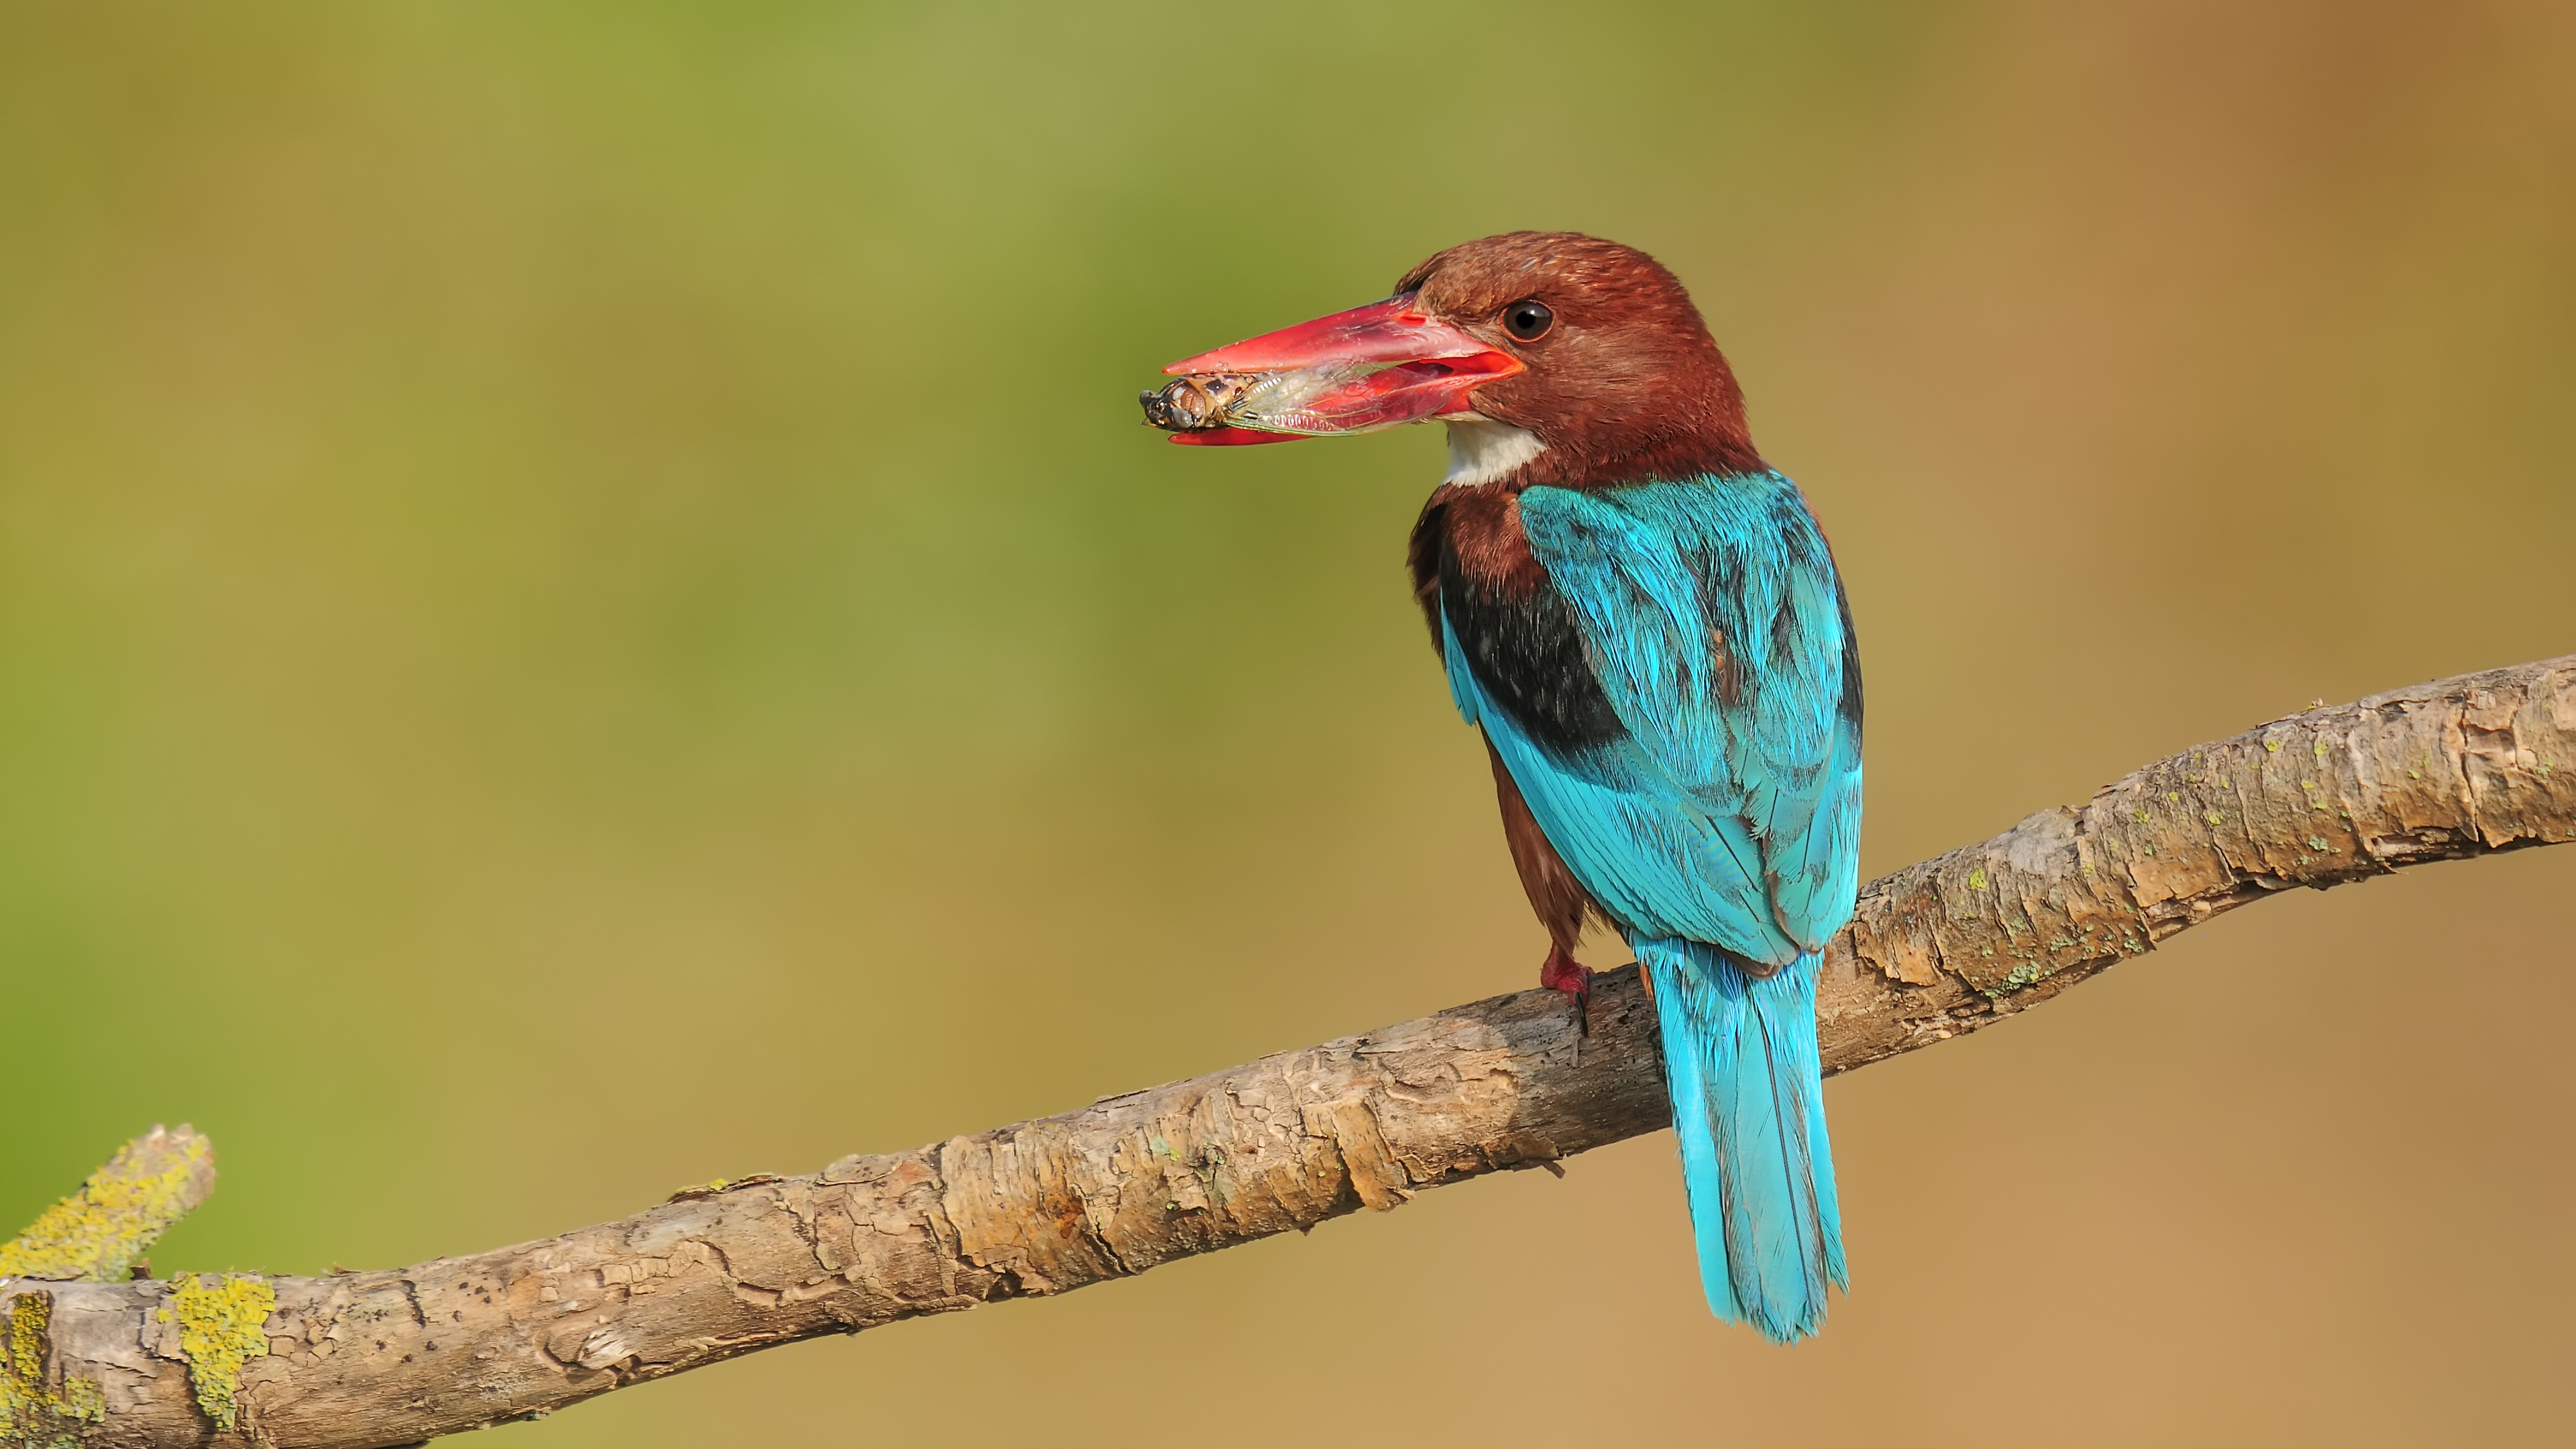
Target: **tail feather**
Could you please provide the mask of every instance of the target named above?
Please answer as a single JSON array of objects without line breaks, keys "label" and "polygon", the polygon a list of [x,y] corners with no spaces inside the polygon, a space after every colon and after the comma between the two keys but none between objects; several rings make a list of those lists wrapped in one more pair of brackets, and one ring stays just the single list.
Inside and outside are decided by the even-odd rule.
[{"label": "tail feather", "polygon": [[1809,953],[1767,979],[1749,979],[1721,950],[1703,943],[1671,939],[1636,943],[1639,959],[1651,977],[1662,1029],[1669,1085],[1704,1288],[1711,1310],[1724,1320],[1749,1323],[1774,1341],[1789,1342],[1818,1331],[1825,1315],[1827,1286],[1848,1287],[1831,1155],[1822,1108],[1814,1013],[1818,956]]}]

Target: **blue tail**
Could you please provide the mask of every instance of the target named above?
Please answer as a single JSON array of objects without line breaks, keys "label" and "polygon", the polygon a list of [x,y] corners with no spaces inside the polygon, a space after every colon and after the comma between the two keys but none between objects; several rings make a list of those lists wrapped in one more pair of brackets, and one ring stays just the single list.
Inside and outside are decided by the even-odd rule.
[{"label": "blue tail", "polygon": [[1665,938],[1632,943],[1653,987],[1704,1290],[1711,1309],[1722,1320],[1749,1323],[1775,1342],[1789,1343],[1818,1331],[1825,1315],[1827,1285],[1848,1289],[1833,1168],[1822,1107],[1815,1020],[1818,955],[1806,954],[1768,979],[1749,980],[1721,950],[1703,943]]}]

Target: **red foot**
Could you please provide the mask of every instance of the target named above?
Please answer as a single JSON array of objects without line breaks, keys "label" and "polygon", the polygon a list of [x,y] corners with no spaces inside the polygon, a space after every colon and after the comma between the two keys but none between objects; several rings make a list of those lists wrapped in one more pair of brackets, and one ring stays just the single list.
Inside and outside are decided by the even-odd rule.
[{"label": "red foot", "polygon": [[1579,1029],[1588,1035],[1588,1011],[1593,971],[1579,963],[1563,947],[1552,947],[1541,971],[1540,985],[1562,992],[1571,998],[1577,1012]]}]

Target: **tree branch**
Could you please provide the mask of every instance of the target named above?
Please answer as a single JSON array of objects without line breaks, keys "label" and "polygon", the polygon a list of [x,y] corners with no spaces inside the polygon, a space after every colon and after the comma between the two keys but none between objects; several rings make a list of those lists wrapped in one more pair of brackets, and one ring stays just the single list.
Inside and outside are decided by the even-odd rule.
[{"label": "tree branch", "polygon": [[[0,1363],[0,1433],[101,1445],[387,1446],[548,1412],[589,1396],[780,1343],[1017,1297],[1057,1293],[1366,1209],[1499,1169],[1534,1166],[1663,1127],[1668,1119],[1652,1013],[1629,969],[1602,975],[1586,1037],[1556,992],[1527,991],[1044,1118],[901,1153],[849,1156],[812,1175],[709,1184],[628,1219],[474,1256],[328,1277],[0,1285],[13,1322]],[[2318,708],[2147,766],[2074,809],[2043,810],[2009,831],[1874,881],[1828,954],[1818,1013],[1826,1071],[1841,1072],[2002,1020],[2211,916],[2294,886],[2329,887],[2425,862],[2576,839],[2576,655]]]}]

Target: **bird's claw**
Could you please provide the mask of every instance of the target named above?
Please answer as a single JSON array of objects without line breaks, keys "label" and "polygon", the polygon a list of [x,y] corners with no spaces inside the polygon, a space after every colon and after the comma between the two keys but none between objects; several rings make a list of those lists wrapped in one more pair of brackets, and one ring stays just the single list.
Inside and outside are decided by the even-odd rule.
[{"label": "bird's claw", "polygon": [[1588,1035],[1588,1016],[1593,970],[1582,965],[1562,947],[1553,947],[1541,969],[1541,986],[1562,992],[1570,998],[1575,1008],[1579,1035]]}]

